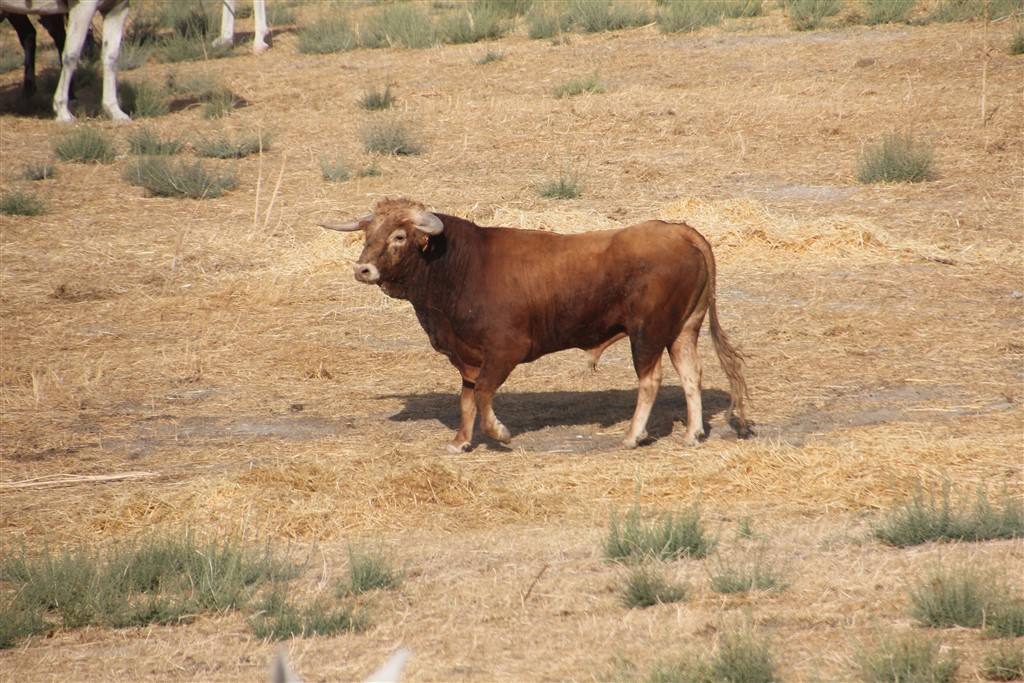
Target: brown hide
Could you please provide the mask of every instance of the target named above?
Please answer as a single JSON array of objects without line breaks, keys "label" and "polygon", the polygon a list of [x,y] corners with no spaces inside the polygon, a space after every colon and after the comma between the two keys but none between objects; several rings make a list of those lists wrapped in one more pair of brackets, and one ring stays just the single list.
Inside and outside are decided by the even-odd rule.
[{"label": "brown hide", "polygon": [[[687,225],[650,221],[620,229],[567,235],[500,227],[481,227],[457,217],[433,213],[444,224],[442,233],[430,236],[416,227],[417,217],[429,216],[420,204],[402,200],[384,200],[355,228],[365,230],[366,244],[356,269],[380,275],[376,282],[388,295],[409,300],[433,347],[451,360],[464,378],[463,417],[471,434],[476,399],[487,432],[505,430],[491,413],[489,399],[516,365],[566,348],[597,349],[618,336],[629,336],[635,369],[641,380],[659,370],[662,354],[680,338],[685,324],[696,336],[710,303],[713,332],[720,333],[714,308],[714,262],[709,245],[697,231]],[[739,355],[726,344],[727,357],[731,354],[740,383]],[[746,386],[734,386],[734,402],[739,400]],[[724,335],[714,334],[716,344],[725,343]],[[635,435],[647,436],[640,423]]]}]

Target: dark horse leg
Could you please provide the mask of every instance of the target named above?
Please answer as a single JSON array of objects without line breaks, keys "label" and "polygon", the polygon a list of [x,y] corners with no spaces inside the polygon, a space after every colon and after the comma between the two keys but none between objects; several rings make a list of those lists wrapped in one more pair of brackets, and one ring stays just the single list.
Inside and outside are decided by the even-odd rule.
[{"label": "dark horse leg", "polygon": [[6,13],[2,16],[11,23],[16,32],[24,54],[24,70],[22,90],[22,96],[27,99],[36,93],[35,69],[36,33],[35,29],[28,17],[22,14]]}]

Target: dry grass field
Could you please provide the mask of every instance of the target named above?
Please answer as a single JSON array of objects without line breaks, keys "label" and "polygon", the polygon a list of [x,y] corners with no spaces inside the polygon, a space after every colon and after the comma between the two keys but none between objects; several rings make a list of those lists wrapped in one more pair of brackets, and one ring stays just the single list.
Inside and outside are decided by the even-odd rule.
[{"label": "dry grass field", "polygon": [[[45,116],[13,114],[21,71],[0,74],[0,184],[40,196],[47,208],[38,216],[0,216],[0,411],[0,554],[87,547],[190,529],[202,538],[236,537],[309,559],[295,589],[312,600],[345,574],[350,546],[383,550],[406,572],[400,588],[363,597],[370,623],[363,632],[285,641],[291,662],[306,681],[360,680],[401,644],[411,649],[408,681],[642,680],[665,658],[714,651],[724,634],[745,628],[767,638],[781,681],[855,681],[860,654],[895,634],[916,633],[960,654],[959,681],[981,681],[982,661],[1001,643],[975,628],[925,629],[908,615],[908,588],[939,563],[991,571],[1024,592],[1022,539],[889,548],[871,530],[919,487],[949,486],[954,499],[1024,497],[1024,59],[1005,50],[1018,20],[876,25],[838,21],[821,30],[794,32],[773,1],[764,15],[687,33],[662,33],[654,26],[530,41],[523,26],[497,41],[417,49],[359,49],[327,55],[300,54],[295,25],[275,27],[273,50],[256,58],[241,41],[232,58],[148,64],[120,75],[122,84],[213,77],[245,101],[226,117],[207,121],[199,104],[123,125],[83,116],[68,129]],[[324,232],[317,221],[356,217],[383,196],[406,196],[479,223],[571,232],[609,228],[652,218],[687,221],[708,236],[719,260],[718,303],[724,328],[746,355],[756,438],[739,442],[724,421],[728,385],[703,334],[704,403],[711,436],[695,450],[680,445],[684,404],[677,378],[667,371],[649,428],[654,442],[634,451],[618,447],[636,398],[627,342],[614,345],[591,374],[582,351],[562,352],[517,369],[495,399],[497,413],[514,435],[508,448],[479,435],[466,455],[444,452],[457,422],[458,373],[429,344],[410,307],[352,279],[362,236]],[[48,630],[0,651],[0,680],[260,680],[279,645],[256,638],[246,622],[252,609],[203,614],[183,625]],[[690,586],[686,601],[636,610],[620,604],[623,568],[602,558],[610,517],[637,504],[650,513],[699,508],[717,545],[710,558],[672,561],[666,571]],[[237,173],[238,187],[217,199],[156,198],[124,181],[128,136],[144,126],[190,145],[206,134],[269,135],[268,149],[243,159],[205,162]],[[933,146],[935,177],[922,183],[862,184],[856,180],[861,151],[895,130]],[[24,165],[52,160],[54,141],[81,126],[107,133],[119,152],[112,164],[55,163],[55,179],[22,180]],[[716,564],[762,552],[784,571],[786,589],[729,595],[712,592],[708,578]],[[375,120],[402,120],[424,148],[418,156],[376,156],[364,152],[360,132]],[[341,157],[355,170],[376,164],[381,174],[328,183],[321,176],[321,159]],[[574,174],[583,192],[575,199],[542,199],[538,186]],[[606,91],[556,99],[554,87],[596,73]],[[397,100],[389,112],[359,107],[364,91],[387,85]],[[312,2],[294,9],[299,26],[329,8]],[[12,30],[3,25],[2,49],[18,51]],[[351,5],[356,20],[376,7]],[[477,65],[489,49],[505,58]]]}]

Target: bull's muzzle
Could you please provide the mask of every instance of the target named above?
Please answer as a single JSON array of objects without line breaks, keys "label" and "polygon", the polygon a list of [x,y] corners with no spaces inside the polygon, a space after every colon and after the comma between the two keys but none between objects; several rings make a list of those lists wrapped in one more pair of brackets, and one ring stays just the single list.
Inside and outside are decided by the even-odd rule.
[{"label": "bull's muzzle", "polygon": [[379,271],[375,265],[367,263],[358,263],[354,265],[354,271],[355,279],[361,282],[369,284],[376,284],[380,279],[380,275]]}]

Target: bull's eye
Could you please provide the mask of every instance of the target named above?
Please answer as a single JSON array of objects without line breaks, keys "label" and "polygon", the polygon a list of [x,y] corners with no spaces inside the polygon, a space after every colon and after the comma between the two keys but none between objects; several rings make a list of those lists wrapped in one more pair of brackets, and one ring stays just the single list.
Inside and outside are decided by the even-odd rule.
[{"label": "bull's eye", "polygon": [[404,232],[396,232],[391,236],[391,240],[392,244],[399,245],[403,245],[406,241],[406,236]]}]

